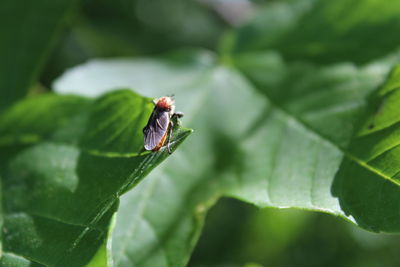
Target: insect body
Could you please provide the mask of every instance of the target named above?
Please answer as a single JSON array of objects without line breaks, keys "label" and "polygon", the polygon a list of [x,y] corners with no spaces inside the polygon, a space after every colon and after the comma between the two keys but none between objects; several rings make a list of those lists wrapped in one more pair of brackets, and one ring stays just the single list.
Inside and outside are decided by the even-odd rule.
[{"label": "insect body", "polygon": [[183,116],[183,113],[175,113],[174,110],[175,110],[174,101],[172,97],[162,97],[153,101],[155,106],[146,126],[145,126],[143,130],[144,136],[144,147],[146,150],[157,151],[167,142],[167,148],[169,153],[171,153],[170,144],[170,136],[172,132],[173,128],[173,121],[174,117],[179,118]]}]

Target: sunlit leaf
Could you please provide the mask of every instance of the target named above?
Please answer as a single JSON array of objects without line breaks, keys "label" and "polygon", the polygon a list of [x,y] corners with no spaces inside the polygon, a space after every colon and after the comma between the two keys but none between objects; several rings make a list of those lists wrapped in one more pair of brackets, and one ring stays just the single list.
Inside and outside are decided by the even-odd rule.
[{"label": "sunlit leaf", "polygon": [[[104,139],[107,135],[97,133],[91,136],[94,127],[105,126],[101,123],[112,123],[107,126],[110,131],[121,133],[123,137],[126,131],[133,135],[131,140],[117,140],[111,147],[118,147],[117,142],[138,144],[143,142],[141,130],[146,122],[141,118],[124,114],[128,103],[130,109],[148,116],[151,111],[151,105],[148,99],[128,91],[121,90],[105,95],[92,103],[79,97],[47,95],[21,101],[2,116],[9,130],[1,131],[6,141],[8,135],[22,136],[26,133],[35,137],[34,144],[30,146],[23,142],[24,147],[14,156],[1,155],[8,160],[2,163],[3,214],[4,218],[3,233],[3,251],[16,257],[8,260],[24,258],[49,266],[83,266],[89,262],[94,266],[107,266],[108,259],[105,245],[110,231],[110,221],[118,206],[120,195],[135,185],[170,154],[164,147],[158,152],[137,154],[138,145],[126,146],[136,149],[129,152],[136,155],[129,157],[116,151],[111,158],[101,153],[92,154],[80,145],[84,141],[92,144],[96,139],[98,144],[108,144]],[[191,133],[189,129],[177,128],[171,140],[171,146],[173,150]],[[114,103],[107,113],[98,113],[105,103]],[[32,103],[40,104],[41,109],[29,114]],[[15,142],[3,143],[3,148],[16,146]],[[29,127],[40,119],[43,123],[36,123],[36,128]],[[87,120],[75,120],[77,114]],[[150,105],[135,105],[135,103],[149,103]],[[71,128],[83,128],[72,132]],[[135,125],[134,130],[130,130],[131,124]],[[114,118],[118,120],[118,124],[113,123]]]}]

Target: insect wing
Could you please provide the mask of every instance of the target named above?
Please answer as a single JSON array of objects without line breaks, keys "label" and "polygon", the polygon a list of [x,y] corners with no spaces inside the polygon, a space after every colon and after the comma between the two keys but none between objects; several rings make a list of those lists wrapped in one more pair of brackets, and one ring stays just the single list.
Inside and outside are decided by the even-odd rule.
[{"label": "insect wing", "polygon": [[144,146],[146,150],[152,150],[158,146],[162,140],[166,140],[164,138],[168,131],[169,123],[170,123],[169,112],[163,111],[159,111],[155,110],[150,118],[148,123],[146,127],[144,129]]}]

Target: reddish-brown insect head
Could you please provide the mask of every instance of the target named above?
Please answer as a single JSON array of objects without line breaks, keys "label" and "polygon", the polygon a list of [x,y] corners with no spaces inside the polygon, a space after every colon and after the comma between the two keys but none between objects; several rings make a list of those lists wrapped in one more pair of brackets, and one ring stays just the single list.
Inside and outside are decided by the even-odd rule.
[{"label": "reddish-brown insect head", "polygon": [[174,106],[174,102],[173,98],[167,96],[154,100],[155,104],[158,109],[167,110],[173,110]]}]

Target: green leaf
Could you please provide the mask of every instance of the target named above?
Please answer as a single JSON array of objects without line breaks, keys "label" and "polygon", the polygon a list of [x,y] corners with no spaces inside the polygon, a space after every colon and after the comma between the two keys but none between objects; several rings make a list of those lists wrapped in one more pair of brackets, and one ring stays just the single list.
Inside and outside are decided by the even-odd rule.
[{"label": "green leaf", "polygon": [[[155,65],[152,61],[145,58],[137,58],[133,61],[129,59],[121,59],[93,60],[81,65],[66,71],[64,75],[68,75],[69,79],[58,78],[53,85],[59,93],[73,93],[78,95],[91,96],[93,97],[116,88],[139,88],[148,96],[157,97],[161,94],[165,95],[177,92],[182,91],[188,86],[196,82],[202,82],[201,77],[210,70],[208,69],[215,59],[213,54],[207,53],[201,53],[189,50],[182,53],[172,54],[165,58],[160,58]],[[88,77],[82,77],[82,71],[90,76]],[[108,66],[103,66],[102,62],[107,62]],[[113,68],[108,68],[109,64]],[[97,77],[96,81],[92,77]]]},{"label": "green leaf", "polygon": [[[8,135],[23,136],[36,136],[34,145],[16,146],[16,142],[6,143],[6,147],[14,147],[18,150],[11,155],[2,155],[6,160],[1,168],[3,202],[4,210],[2,214],[4,218],[2,242],[4,252],[48,266],[84,266],[89,263],[95,266],[108,266],[107,242],[110,231],[112,216],[118,208],[119,198],[126,191],[137,184],[155,167],[170,155],[164,147],[156,153],[144,153],[130,157],[117,153],[110,157],[101,154],[93,154],[78,145],[86,142],[92,144],[104,144],[104,132],[97,133],[92,136],[94,126],[100,126],[102,121],[109,123],[109,129],[126,137],[125,131],[132,135],[132,140],[119,140],[125,144],[137,144],[143,142],[141,130],[146,122],[140,117],[132,117],[125,113],[128,104],[131,111],[149,113],[149,106],[138,105],[130,108],[133,103],[147,103],[148,99],[126,90],[110,93],[92,102],[81,97],[67,96],[45,95],[20,102],[3,114],[2,118],[10,131],[4,130],[0,136],[8,140]],[[191,130],[178,127],[172,137],[171,144],[173,150],[190,134]],[[107,113],[97,112],[110,102],[113,106]],[[32,105],[41,107],[29,114]],[[43,123],[35,123],[36,128],[29,127],[40,119]],[[130,125],[138,124],[133,132]],[[112,147],[122,147],[115,142]],[[6,154],[8,150],[1,150]],[[112,121],[117,120],[118,124]]]},{"label": "green leaf", "polygon": [[382,228],[390,232],[400,232],[399,224],[397,223],[400,197],[400,151],[399,147],[400,141],[400,112],[399,108],[400,100],[399,80],[398,73],[400,68],[398,65],[392,72],[385,84],[370,99],[370,106],[368,115],[359,132],[352,142],[349,151],[351,156],[343,162],[335,183],[334,192],[339,198],[344,211],[355,219],[359,225],[372,230],[378,231]]},{"label": "green leaf", "polygon": [[[245,142],[244,168],[241,178],[253,177],[253,185],[247,180],[246,190],[242,187],[234,194],[244,199],[250,200],[262,206],[297,207],[313,210],[319,210],[339,215],[346,215],[349,220],[354,220],[360,226],[368,230],[388,232],[399,232],[396,202],[398,195],[398,184],[395,171],[398,167],[398,153],[395,149],[375,163],[374,157],[397,144],[395,140],[396,130],[387,128],[398,120],[398,109],[394,108],[397,102],[393,86],[397,71],[393,71],[390,79],[382,89],[373,95],[367,106],[368,95],[383,82],[390,65],[399,60],[395,57],[375,62],[359,69],[346,63],[323,68],[309,68],[303,63],[292,64],[295,68],[286,75],[281,84],[275,81],[271,83],[265,78],[261,79],[253,70],[260,65],[257,60],[248,60],[257,54],[243,55],[236,63],[269,99],[276,109],[268,111],[264,125],[259,128],[252,138]],[[393,98],[382,97],[383,91],[393,93]],[[254,161],[254,149],[261,150]],[[365,120],[364,115],[372,110],[372,114]],[[285,88],[285,92],[280,95],[280,88]],[[257,71],[266,71],[267,65]],[[369,135],[370,131],[376,131],[376,135]],[[358,131],[359,137],[351,138]],[[386,172],[389,165],[393,172]],[[264,190],[259,188],[262,181]],[[278,83],[277,88],[271,85]],[[333,197],[338,197],[339,203]]]},{"label": "green leaf", "polygon": [[97,100],[91,114],[86,131],[81,144],[83,148],[93,153],[109,156],[134,156],[141,152],[143,148],[143,134],[141,130],[145,126],[153,108],[153,105],[150,98],[139,97],[130,90],[126,90],[107,94]]},{"label": "green leaf", "polygon": [[[383,81],[396,57],[375,62],[361,68],[345,63],[322,68],[309,63],[286,63],[277,53],[248,53],[236,58],[234,62],[238,69],[212,64],[195,64],[190,60],[156,60],[150,59],[128,60],[97,60],[70,70],[54,84],[58,92],[77,92],[80,84],[89,89],[99,87],[101,92],[107,89],[98,82],[98,78],[110,73],[108,88],[135,86],[140,93],[157,97],[174,92],[178,109],[185,112],[184,123],[196,129],[196,133],[176,154],[170,161],[153,172],[147,180],[123,198],[113,237],[113,255],[115,266],[184,266],[197,239],[203,222],[205,211],[222,195],[235,197],[262,207],[290,207],[327,212],[353,221],[353,217],[344,215],[346,210],[340,206],[341,196],[333,195],[332,186],[359,120],[367,108],[367,96]],[[183,69],[191,80],[185,80],[181,87],[171,92],[169,82],[179,78]],[[146,76],[133,77],[122,73],[139,73],[141,64],[146,66]],[[384,224],[379,224],[374,230],[393,231]],[[200,62],[211,54],[197,53]],[[397,220],[392,219],[392,223],[399,227]],[[367,216],[378,216],[372,212]],[[359,224],[368,229],[368,225]],[[87,93],[95,94],[94,90]]]},{"label": "green leaf", "polygon": [[4,108],[25,95],[30,87],[34,82],[53,42],[54,37],[65,21],[65,17],[68,11],[75,5],[75,1],[64,0],[60,1],[44,0],[33,1],[13,0],[2,0],[0,4],[0,31],[2,40],[0,43],[0,71],[1,75],[0,84],[0,111]]},{"label": "green leaf", "polygon": [[59,96],[52,94],[47,94],[40,97],[32,97],[17,103],[0,115],[0,145],[33,144],[41,141],[47,138],[57,129],[61,127],[65,127],[71,118],[79,116],[83,113],[87,112],[89,101],[84,98],[76,96]]},{"label": "green leaf", "polygon": [[325,67],[321,67],[310,63],[303,62],[287,63],[277,54],[273,52],[264,52],[260,53],[249,53],[238,55],[235,59],[235,65],[253,84],[261,92],[277,107],[297,120],[318,132],[319,134],[342,148],[346,147],[355,129],[357,121],[365,108],[366,98],[384,80],[385,76],[390,70],[391,62],[395,62],[398,56],[375,62],[363,67],[357,67],[349,63],[341,63]]},{"label": "green leaf", "polygon": [[304,60],[319,63],[328,63],[348,61],[360,64],[364,64],[370,61],[388,54],[397,48],[400,38],[397,33],[400,28],[400,19],[398,15],[400,11],[400,3],[395,0],[386,1],[384,6],[380,1],[372,0],[338,0],[332,1],[314,0],[289,1],[268,3],[262,10],[258,12],[257,17],[240,28],[235,37],[236,41],[232,48],[235,52],[264,51],[269,48],[280,52],[285,59],[292,60]]}]

